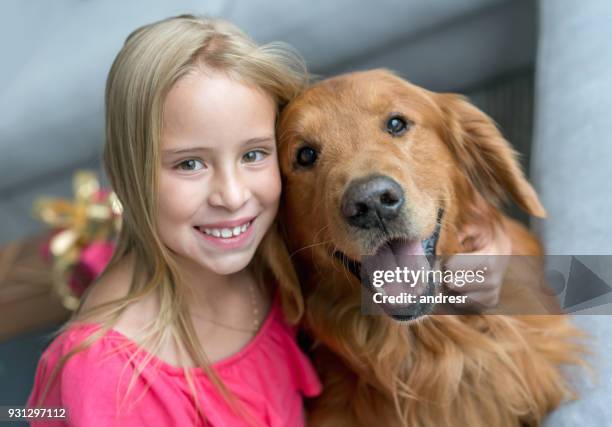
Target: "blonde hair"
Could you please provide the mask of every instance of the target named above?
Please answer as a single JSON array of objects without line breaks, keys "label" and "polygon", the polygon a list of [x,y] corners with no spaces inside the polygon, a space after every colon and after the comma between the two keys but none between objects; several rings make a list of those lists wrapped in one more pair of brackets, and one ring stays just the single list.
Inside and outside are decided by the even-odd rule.
[{"label": "blonde hair", "polygon": [[[115,59],[108,76],[105,95],[106,113],[106,140],[103,160],[112,186],[123,206],[123,222],[115,253],[109,265],[113,267],[129,253],[135,256],[135,268],[128,294],[124,297],[99,305],[84,313],[77,311],[57,333],[67,330],[73,323],[102,318],[100,330],[90,336],[60,360],[39,402],[43,401],[50,384],[66,361],[73,355],[92,344],[114,326],[127,307],[154,292],[158,293],[160,312],[138,337],[137,342],[151,349],[159,349],[169,333],[181,354],[185,353],[203,369],[231,404],[232,398],[212,370],[198,339],[185,303],[185,289],[180,280],[180,274],[168,250],[162,242],[157,230],[158,171],[160,162],[160,142],[164,99],[173,85],[185,75],[195,72],[220,71],[242,83],[258,87],[274,99],[280,108],[305,88],[308,82],[308,75],[303,61],[299,55],[285,44],[275,43],[259,46],[233,25],[223,20],[181,15],[143,26],[131,33]],[[260,283],[269,283],[263,277],[269,273],[277,281],[286,317],[296,323],[303,311],[303,304],[294,271],[275,221],[258,248],[253,263]],[[198,402],[191,372],[184,368],[197,408],[201,412]],[[136,372],[136,376],[150,360],[150,354]]]}]

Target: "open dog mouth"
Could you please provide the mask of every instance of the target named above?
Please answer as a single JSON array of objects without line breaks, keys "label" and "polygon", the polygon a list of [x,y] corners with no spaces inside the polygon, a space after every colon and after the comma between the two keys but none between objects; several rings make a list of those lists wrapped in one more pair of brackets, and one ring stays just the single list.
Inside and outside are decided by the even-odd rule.
[{"label": "open dog mouth", "polygon": [[[437,214],[436,225],[431,235],[422,240],[411,240],[396,238],[384,242],[373,256],[362,257],[362,262],[352,259],[339,250],[334,251],[333,256],[341,262],[362,284],[371,294],[382,291],[386,295],[398,296],[406,289],[406,285],[394,284],[385,286],[385,290],[377,289],[371,282],[370,277],[373,271],[390,271],[408,269],[416,271],[420,269],[429,269],[435,263],[436,248],[440,233],[442,217],[444,213],[443,209],[439,208]],[[420,303],[398,305],[386,304],[380,304],[384,311],[393,318],[400,321],[410,321],[429,313],[433,310],[433,304]],[[410,291],[420,295],[433,295],[436,290],[436,284],[426,281]]]}]

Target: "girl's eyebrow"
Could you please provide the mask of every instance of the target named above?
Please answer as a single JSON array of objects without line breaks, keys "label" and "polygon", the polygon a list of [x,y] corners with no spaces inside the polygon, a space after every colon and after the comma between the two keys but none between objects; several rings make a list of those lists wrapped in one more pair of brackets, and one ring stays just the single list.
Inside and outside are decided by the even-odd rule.
[{"label": "girl's eyebrow", "polygon": [[[178,154],[186,154],[198,152],[205,152],[215,149],[212,147],[197,146],[195,147],[191,147],[163,150],[163,153],[171,155]],[[245,147],[262,143],[274,143],[276,138],[272,135],[269,136],[257,137],[248,139],[241,144]]]}]

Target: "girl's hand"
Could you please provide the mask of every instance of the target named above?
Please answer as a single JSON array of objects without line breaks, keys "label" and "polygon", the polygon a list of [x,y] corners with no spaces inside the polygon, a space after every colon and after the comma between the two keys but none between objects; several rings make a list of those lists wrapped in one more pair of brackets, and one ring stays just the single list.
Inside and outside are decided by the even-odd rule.
[{"label": "girl's hand", "polygon": [[446,269],[455,272],[462,270],[474,271],[479,270],[484,270],[485,281],[481,283],[466,283],[462,286],[450,285],[451,290],[468,297],[467,303],[460,306],[477,306],[483,308],[493,308],[498,304],[503,278],[507,269],[512,249],[511,240],[502,224],[495,225],[492,231],[485,227],[469,224],[460,231],[459,237],[465,248],[471,249],[471,252],[456,255],[447,260]]}]

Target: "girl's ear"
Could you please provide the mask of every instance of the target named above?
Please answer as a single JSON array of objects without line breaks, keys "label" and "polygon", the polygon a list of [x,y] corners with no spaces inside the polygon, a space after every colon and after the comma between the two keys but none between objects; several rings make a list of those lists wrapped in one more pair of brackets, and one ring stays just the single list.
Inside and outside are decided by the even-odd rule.
[{"label": "girl's ear", "polygon": [[268,266],[277,282],[282,304],[287,320],[293,324],[297,324],[301,319],[304,309],[303,298],[299,281],[296,271],[290,258],[289,252],[283,239],[279,229],[278,218],[271,226],[260,245],[260,249],[263,260]]},{"label": "girl's ear", "polygon": [[525,177],[517,160],[517,154],[500,133],[492,119],[467,101],[464,97],[454,94],[437,94],[436,98],[442,110],[444,117],[444,139],[460,167],[473,185],[485,199],[497,206],[506,201],[509,194],[520,208],[532,215],[539,217],[546,217],[546,212],[541,204],[535,191]]}]

